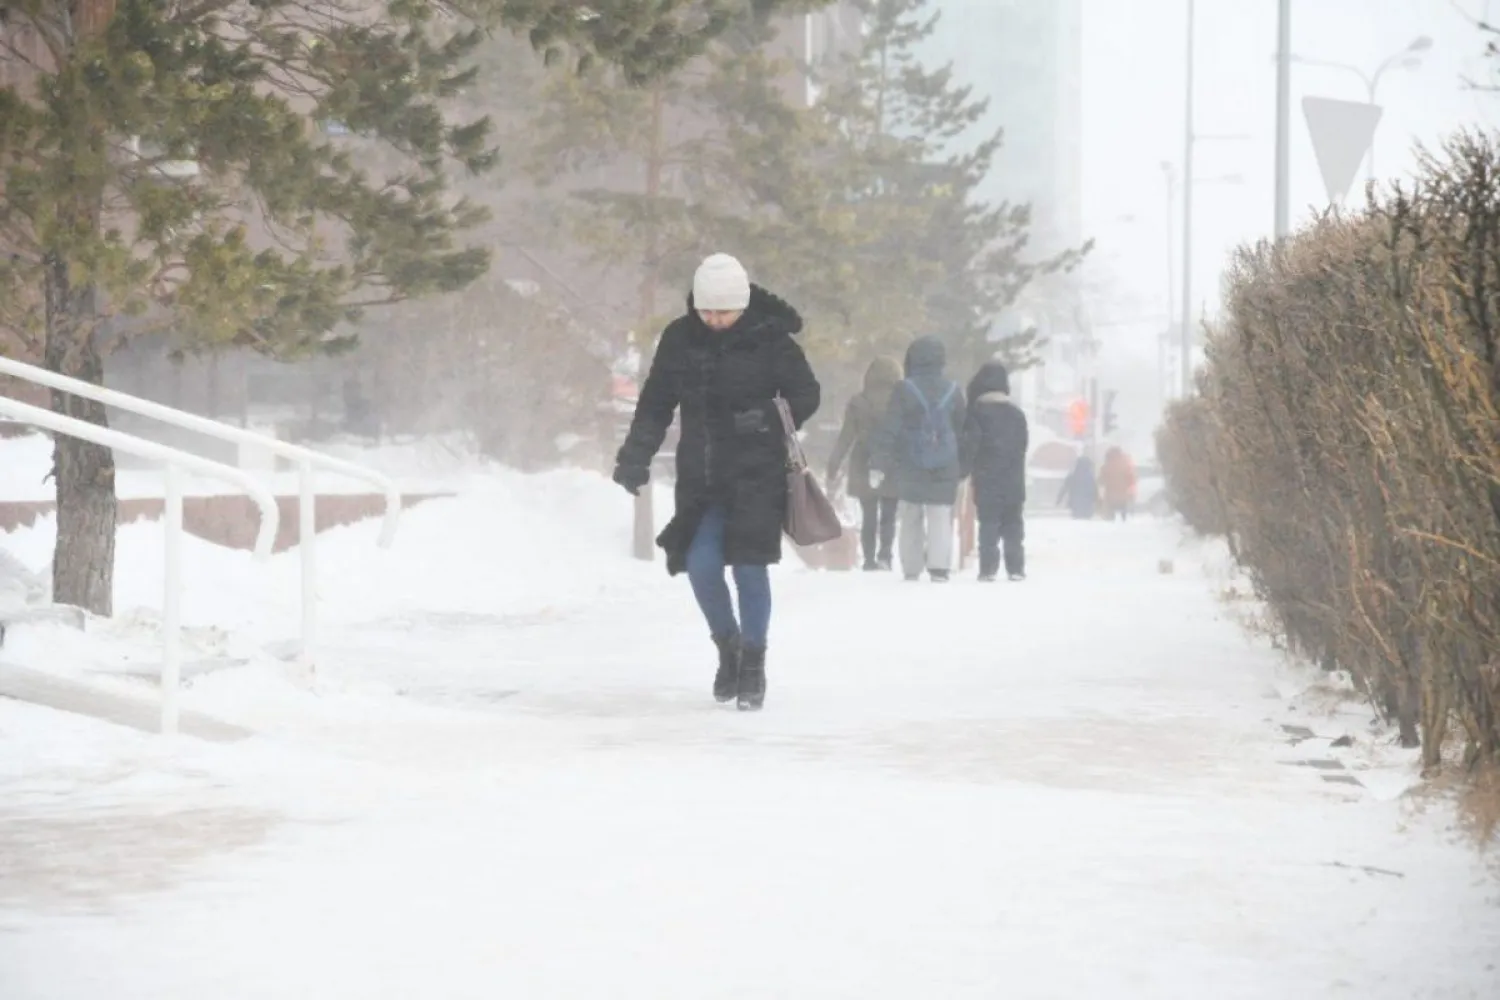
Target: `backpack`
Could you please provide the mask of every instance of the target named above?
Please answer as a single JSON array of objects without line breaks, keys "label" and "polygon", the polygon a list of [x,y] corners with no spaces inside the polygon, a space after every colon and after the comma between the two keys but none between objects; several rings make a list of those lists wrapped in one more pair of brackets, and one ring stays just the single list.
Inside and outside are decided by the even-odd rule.
[{"label": "backpack", "polygon": [[952,419],[952,408],[958,389],[957,384],[949,383],[947,390],[936,406],[932,405],[915,382],[908,379],[906,382],[923,406],[922,420],[916,427],[907,429],[907,453],[914,467],[920,470],[930,472],[951,468],[959,463],[959,446]]}]

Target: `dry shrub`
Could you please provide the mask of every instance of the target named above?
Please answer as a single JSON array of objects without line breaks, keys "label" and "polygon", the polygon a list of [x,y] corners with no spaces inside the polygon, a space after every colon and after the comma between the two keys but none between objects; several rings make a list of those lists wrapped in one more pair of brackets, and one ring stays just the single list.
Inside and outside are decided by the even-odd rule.
[{"label": "dry shrub", "polygon": [[1290,647],[1331,667],[1347,669],[1409,746],[1421,746],[1429,774],[1440,768],[1445,737],[1460,737],[1471,774],[1500,764],[1500,149],[1486,137],[1461,134],[1424,162],[1412,186],[1378,194],[1357,217],[1329,216],[1280,243],[1241,248],[1225,281],[1225,313],[1211,333],[1199,397],[1170,410],[1159,438],[1160,455],[1177,507],[1197,530],[1225,535]]},{"label": "dry shrub", "polygon": [[1492,844],[1500,830],[1500,766],[1490,764],[1479,768],[1462,792],[1461,799],[1470,834],[1481,844]]},{"label": "dry shrub", "polygon": [[1203,399],[1195,397],[1173,402],[1168,408],[1166,421],[1156,436],[1156,452],[1165,478],[1168,501],[1192,529],[1200,534],[1214,536],[1228,535],[1223,502],[1215,475],[1215,466],[1209,459],[1216,447],[1212,415]]}]

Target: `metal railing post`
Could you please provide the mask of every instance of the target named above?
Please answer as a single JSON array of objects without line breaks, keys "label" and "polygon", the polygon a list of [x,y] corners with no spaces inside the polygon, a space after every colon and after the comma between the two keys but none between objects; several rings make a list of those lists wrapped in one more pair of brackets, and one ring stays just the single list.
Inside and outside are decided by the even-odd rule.
[{"label": "metal railing post", "polygon": [[314,488],[314,468],[309,460],[303,459],[299,464],[299,542],[302,576],[302,640],[300,656],[304,668],[310,673],[314,670],[313,651],[316,635],[317,580],[316,573],[316,494]]},{"label": "metal railing post", "polygon": [[182,583],[183,496],[180,471],[174,463],[165,466],[165,548],[163,630],[163,662],[161,680],[161,733],[169,736],[177,734],[179,720],[178,699],[181,677],[180,646]]},{"label": "metal railing post", "polygon": [[183,468],[239,485],[255,502],[261,514],[254,550],[256,561],[268,560],[279,528],[279,510],[272,494],[251,476],[238,468],[6,397],[0,395],[0,415],[157,462],[166,468],[164,600],[162,633],[163,661],[160,683],[162,704],[161,727],[163,734],[175,733],[178,722],[177,698],[180,685],[181,553],[183,525],[181,472]]}]

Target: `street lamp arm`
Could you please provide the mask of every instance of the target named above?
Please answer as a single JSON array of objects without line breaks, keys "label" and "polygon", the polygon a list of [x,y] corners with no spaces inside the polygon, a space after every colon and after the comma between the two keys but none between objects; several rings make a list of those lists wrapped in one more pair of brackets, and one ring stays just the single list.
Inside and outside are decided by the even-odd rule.
[{"label": "street lamp arm", "polygon": [[1379,80],[1386,71],[1397,66],[1413,67],[1419,64],[1421,54],[1429,50],[1433,44],[1431,38],[1424,35],[1415,39],[1405,48],[1387,57],[1378,67],[1368,85],[1371,93],[1371,103],[1374,103],[1374,93]]},{"label": "street lamp arm", "polygon": [[1369,91],[1373,91],[1375,82],[1380,74],[1378,70],[1374,80],[1359,67],[1350,64],[1300,56],[1294,56],[1294,61],[1304,65],[1343,70],[1354,74],[1359,77]]},{"label": "street lamp arm", "polygon": [[1369,85],[1372,96],[1371,103],[1374,103],[1373,94],[1380,78],[1390,69],[1407,64],[1410,59],[1415,66],[1415,58],[1408,52],[1403,52],[1393,55],[1380,64],[1375,73],[1372,81]]}]

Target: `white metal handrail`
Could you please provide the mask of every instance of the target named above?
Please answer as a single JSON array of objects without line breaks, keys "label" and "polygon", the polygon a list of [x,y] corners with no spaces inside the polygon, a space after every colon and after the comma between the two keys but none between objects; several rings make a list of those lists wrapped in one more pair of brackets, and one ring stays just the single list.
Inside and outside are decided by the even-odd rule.
[{"label": "white metal handrail", "polygon": [[177,731],[181,663],[180,648],[182,579],[181,574],[181,537],[183,529],[183,496],[180,475],[181,467],[239,485],[256,503],[261,515],[254,551],[256,560],[269,558],[279,526],[279,511],[274,496],[252,476],[237,468],[160,444],[5,397],[0,397],[0,413],[22,422],[162,463],[165,467],[166,486],[164,504],[165,540],[164,602],[162,631],[163,659],[161,680],[162,732],[169,735]]},{"label": "white metal handrail", "polygon": [[253,445],[296,462],[299,479],[299,544],[302,573],[302,630],[300,652],[304,665],[311,669],[316,627],[316,535],[314,469],[320,467],[375,485],[384,495],[386,508],[377,545],[385,549],[393,543],[402,505],[400,492],[390,478],[372,469],[268,436],[217,421],[11,359],[0,357],[0,373],[42,386],[66,392],[151,419],[226,441]]}]

